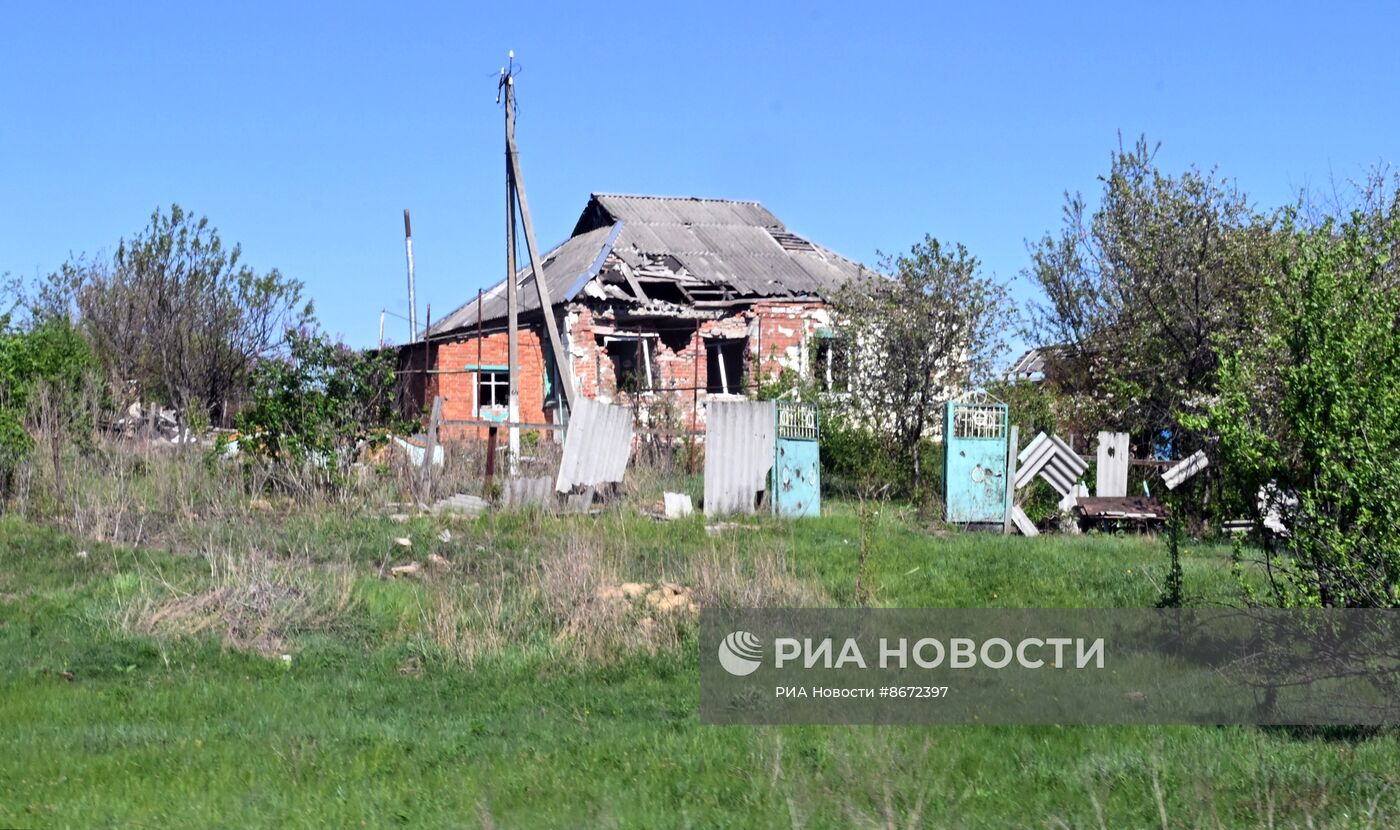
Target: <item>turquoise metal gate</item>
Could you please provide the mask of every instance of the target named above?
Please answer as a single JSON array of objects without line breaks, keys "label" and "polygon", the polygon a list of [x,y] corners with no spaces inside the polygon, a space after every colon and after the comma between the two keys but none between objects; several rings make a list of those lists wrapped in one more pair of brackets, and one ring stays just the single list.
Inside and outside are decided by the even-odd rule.
[{"label": "turquoise metal gate", "polygon": [[944,446],[945,520],[951,523],[1002,523],[1007,509],[1006,500],[1007,434],[1008,412],[1006,404],[985,402],[951,401],[945,405],[944,430]]},{"label": "turquoise metal gate", "polygon": [[776,407],[775,451],[771,502],[774,515],[787,518],[820,515],[820,468],[818,419],[816,405],[778,401]]}]

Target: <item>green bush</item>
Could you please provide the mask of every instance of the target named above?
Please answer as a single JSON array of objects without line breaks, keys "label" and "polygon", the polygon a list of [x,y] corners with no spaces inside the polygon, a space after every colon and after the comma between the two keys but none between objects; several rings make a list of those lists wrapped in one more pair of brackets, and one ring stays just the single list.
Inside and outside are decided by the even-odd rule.
[{"label": "green bush", "polygon": [[332,473],[328,483],[336,483],[352,461],[357,448],[364,442],[375,443],[385,440],[391,431],[404,431],[411,426],[399,417],[394,406],[395,362],[391,352],[356,351],[317,332],[293,331],[287,334],[288,356],[263,360],[255,367],[250,383],[251,403],[239,416],[240,451],[290,467],[309,463]]},{"label": "green bush", "polygon": [[34,447],[32,415],[42,399],[56,440],[70,435],[86,423],[88,410],[78,404],[96,364],[90,345],[70,322],[61,318],[41,320],[24,329],[11,326],[8,318],[0,318],[0,496],[8,495],[14,472]]},{"label": "green bush", "polygon": [[1355,215],[1339,226],[1330,221],[1312,230],[1289,229],[1295,239],[1283,258],[1282,277],[1273,281],[1256,311],[1257,335],[1246,348],[1223,356],[1219,400],[1194,424],[1218,435],[1218,454],[1233,504],[1259,517],[1258,493],[1272,494],[1287,531],[1268,548],[1273,600],[1286,606],[1400,607],[1400,444],[1400,290],[1394,253],[1400,249],[1400,193],[1395,202],[1380,216]]}]

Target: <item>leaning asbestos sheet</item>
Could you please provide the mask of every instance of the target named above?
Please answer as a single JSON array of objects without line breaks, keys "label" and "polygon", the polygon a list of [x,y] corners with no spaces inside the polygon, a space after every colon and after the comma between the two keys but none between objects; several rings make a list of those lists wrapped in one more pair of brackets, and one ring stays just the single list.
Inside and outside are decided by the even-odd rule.
[{"label": "leaning asbestos sheet", "polygon": [[1039,536],[1039,532],[1035,525],[1019,506],[1012,506],[1012,520],[1015,525],[1022,534],[1027,537]]},{"label": "leaning asbestos sheet", "polygon": [[1209,460],[1203,450],[1199,450],[1190,456],[1163,472],[1162,476],[1169,490],[1173,490],[1185,481],[1191,478],[1209,465]]},{"label": "leaning asbestos sheet", "polygon": [[603,403],[580,396],[571,412],[564,442],[563,454],[556,483],[556,491],[567,494],[577,486],[592,487],[606,483],[622,481],[631,450],[633,435],[633,415],[630,407]]},{"label": "leaning asbestos sheet", "polygon": [[720,515],[737,512],[754,513],[757,493],[766,488],[768,474],[774,462],[776,409],[773,401],[712,401],[707,405],[705,445],[704,513],[708,516]]},{"label": "leaning asbestos sheet", "polygon": [[1018,455],[1019,466],[1016,473],[1015,486],[1018,490],[1030,483],[1039,473],[1063,496],[1070,495],[1078,479],[1087,470],[1088,464],[1059,438],[1041,432]]}]

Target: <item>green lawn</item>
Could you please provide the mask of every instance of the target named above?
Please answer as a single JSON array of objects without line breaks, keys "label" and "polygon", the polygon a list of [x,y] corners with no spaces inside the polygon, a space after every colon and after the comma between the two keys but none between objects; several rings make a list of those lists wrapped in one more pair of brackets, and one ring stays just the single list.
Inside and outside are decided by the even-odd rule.
[{"label": "green lawn", "polygon": [[[0,520],[0,827],[205,826],[622,827],[1161,827],[1272,827],[1392,827],[1400,824],[1400,742],[1394,734],[1176,727],[745,728],[700,726],[693,624],[677,623],[658,640],[636,641],[631,621],[562,639],[561,622],[579,602],[554,565],[574,562],[589,579],[670,579],[739,593],[762,581],[766,597],[848,605],[854,589],[862,525],[840,504],[831,518],[786,525],[763,521],[711,537],[698,520],[666,525],[623,511],[592,518],[498,514],[468,522],[421,518],[405,524],[308,512],[255,524],[204,522],[172,551],[113,549],[14,520]],[[1166,568],[1165,548],[1151,539],[1099,537],[1025,539],[924,530],[912,518],[892,510],[867,528],[868,582],[875,604],[891,606],[1139,606],[1153,604]],[[278,593],[212,594],[261,608],[283,621],[270,632],[230,629],[195,599],[238,582],[237,562],[254,548],[305,575],[266,577]],[[1198,603],[1228,602],[1236,593],[1227,548],[1194,545],[1184,559],[1187,593]],[[381,579],[380,571],[400,535],[412,537],[414,559],[436,551],[453,562],[451,573],[417,581]]]}]

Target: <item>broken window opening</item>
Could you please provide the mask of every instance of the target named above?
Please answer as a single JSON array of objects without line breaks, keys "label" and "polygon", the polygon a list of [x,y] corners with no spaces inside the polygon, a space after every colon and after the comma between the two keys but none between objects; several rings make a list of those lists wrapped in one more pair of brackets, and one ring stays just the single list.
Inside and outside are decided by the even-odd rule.
[{"label": "broken window opening", "polygon": [[605,338],[604,349],[613,365],[616,391],[636,393],[653,390],[660,373],[655,362],[655,346],[647,336],[618,336]]},{"label": "broken window opening", "polygon": [[768,230],[770,235],[784,250],[792,252],[804,252],[817,253],[816,247],[808,240],[789,231],[770,228]]},{"label": "broken window opening", "polygon": [[565,406],[565,401],[562,381],[551,349],[543,349],[544,362],[542,406],[546,413],[562,411]]},{"label": "broken window opening", "polygon": [[851,377],[847,352],[835,338],[825,337],[818,340],[816,374],[824,392],[851,392]]},{"label": "broken window opening", "polygon": [[706,342],[707,360],[707,392],[711,394],[743,394],[743,389],[747,347],[747,338],[735,339],[711,339]]}]

